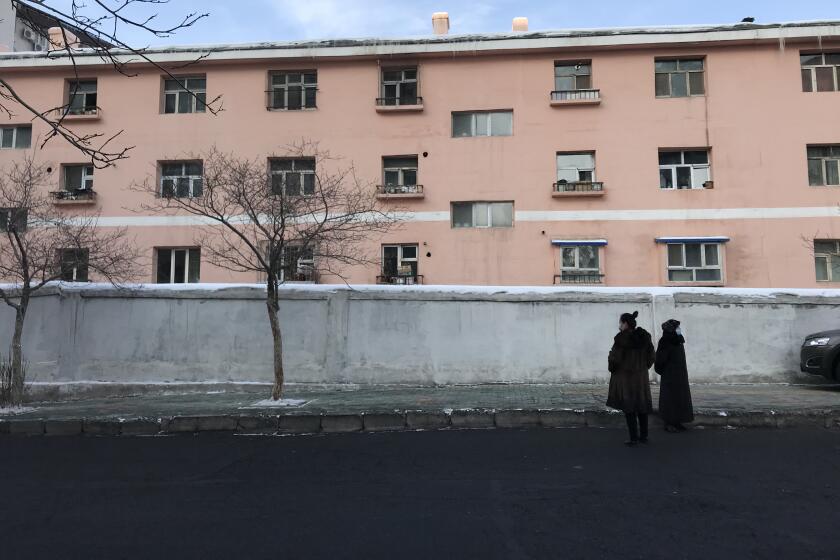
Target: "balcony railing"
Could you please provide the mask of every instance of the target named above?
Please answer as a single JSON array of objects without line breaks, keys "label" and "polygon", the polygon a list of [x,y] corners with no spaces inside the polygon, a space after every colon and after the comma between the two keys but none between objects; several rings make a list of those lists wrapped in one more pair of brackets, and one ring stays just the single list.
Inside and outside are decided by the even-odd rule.
[{"label": "balcony railing", "polygon": [[72,110],[69,106],[65,106],[54,110],[55,118],[73,120],[96,120],[100,118],[101,114],[101,108],[97,107],[73,108]]},{"label": "balcony railing", "polygon": [[378,275],[376,280],[377,284],[402,285],[412,285],[423,284],[423,275],[383,275],[379,276]]},{"label": "balcony railing", "polygon": [[386,198],[392,197],[405,198],[420,198],[424,197],[424,189],[423,185],[378,185],[376,189],[377,197]]},{"label": "balcony railing", "polygon": [[553,196],[557,197],[570,196],[602,196],[604,193],[604,182],[580,181],[573,182],[561,181],[553,183]]},{"label": "balcony railing", "polygon": [[580,90],[562,90],[552,91],[550,95],[550,100],[553,105],[575,104],[596,104],[601,102],[600,90],[596,89],[582,89]]},{"label": "balcony railing", "polygon": [[423,98],[420,96],[403,96],[399,97],[381,97],[376,99],[377,106],[404,106],[402,105],[414,106],[423,104]]},{"label": "balcony railing", "polygon": [[554,284],[602,284],[604,276],[603,274],[592,272],[584,272],[564,271],[560,273],[562,274],[554,275]]},{"label": "balcony railing", "polygon": [[51,192],[50,195],[57,204],[88,204],[96,202],[97,195],[95,191],[91,189],[73,189],[71,190],[66,190]]}]

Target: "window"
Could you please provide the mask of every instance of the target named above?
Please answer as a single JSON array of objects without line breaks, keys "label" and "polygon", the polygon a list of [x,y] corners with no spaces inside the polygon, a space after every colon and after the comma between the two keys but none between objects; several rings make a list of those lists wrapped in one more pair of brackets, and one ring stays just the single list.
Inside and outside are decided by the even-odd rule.
[{"label": "window", "polygon": [[68,84],[68,94],[67,113],[71,115],[81,115],[96,114],[97,110],[97,80],[87,80],[85,81],[70,81]]},{"label": "window", "polygon": [[314,252],[311,247],[304,247],[294,244],[284,245],[280,267],[280,272],[279,277],[281,282],[314,282],[315,278],[314,263]]},{"label": "window", "polygon": [[722,274],[719,243],[693,243],[691,244],[667,244],[668,258],[668,282],[722,282]]},{"label": "window", "polygon": [[595,180],[595,165],[594,152],[580,152],[578,153],[557,153],[557,179],[558,183],[566,183],[591,182]]},{"label": "window", "polygon": [[63,167],[64,173],[63,182],[64,190],[68,191],[89,190],[93,190],[94,172],[94,167],[87,165],[66,165]]},{"label": "window", "polygon": [[407,245],[384,245],[382,256],[382,273],[381,282],[393,284],[413,284],[418,282],[418,245],[414,244]]},{"label": "window", "polygon": [[804,92],[817,92],[836,91],[840,90],[840,53],[817,53],[813,54],[800,54],[802,86]]},{"label": "window", "polygon": [[592,85],[591,74],[591,60],[576,62],[555,62],[555,91],[570,91],[591,89]]},{"label": "window", "polygon": [[[414,156],[395,156],[383,158],[383,167],[384,183],[386,187],[394,187],[417,186],[418,164],[418,159],[416,155]],[[393,189],[397,191],[402,189]]]},{"label": "window", "polygon": [[21,232],[26,230],[28,225],[28,210],[24,208],[0,208],[0,231],[7,232],[14,230],[15,231]]},{"label": "window", "polygon": [[164,113],[168,114],[179,113],[203,113],[206,109],[206,76],[189,76],[187,77],[179,77],[164,80]]},{"label": "window", "polygon": [[32,128],[29,124],[24,126],[14,126],[0,127],[0,148],[5,149],[29,149],[31,144]]},{"label": "window", "polygon": [[459,228],[513,227],[513,202],[457,202],[452,204],[452,227]]},{"label": "window", "polygon": [[161,164],[161,196],[183,198],[201,196],[203,191],[203,166],[201,161],[184,161],[182,162],[167,162]]},{"label": "window", "polygon": [[88,273],[89,249],[59,249],[57,260],[59,264],[60,280],[67,282],[88,282]]},{"label": "window", "polygon": [[285,72],[274,72],[270,73],[269,109],[291,110],[312,109],[316,108],[317,80],[317,71]]},{"label": "window", "polygon": [[560,281],[564,283],[599,283],[603,280],[600,272],[599,249],[599,245],[586,245],[582,244],[571,246],[561,246]]},{"label": "window", "polygon": [[272,179],[272,192],[277,195],[293,196],[308,195],[314,195],[316,182],[315,171],[316,162],[314,158],[278,158],[270,160],[270,168]]},{"label": "window", "polygon": [[704,75],[704,61],[701,57],[696,59],[679,59],[655,60],[655,91],[657,97],[676,97],[699,96],[705,94]]},{"label": "window", "polygon": [[710,178],[709,152],[706,148],[698,150],[672,151],[659,151],[659,160],[660,189],[701,189]]},{"label": "window", "polygon": [[814,240],[814,252],[816,275],[816,280],[820,282],[840,282],[840,240]]},{"label": "window", "polygon": [[195,248],[156,248],[157,258],[157,283],[171,283],[175,284],[192,283],[198,283],[200,278],[200,248]]},{"label": "window", "polygon": [[497,136],[508,136],[512,135],[512,127],[513,111],[486,111],[482,112],[452,112],[452,137]]},{"label": "window", "polygon": [[398,69],[382,69],[382,75],[381,96],[380,104],[387,105],[418,105],[420,102],[418,84],[418,70],[416,66]]},{"label": "window", "polygon": [[834,146],[809,146],[807,149],[809,185],[813,186],[836,185],[840,185],[840,145]]}]

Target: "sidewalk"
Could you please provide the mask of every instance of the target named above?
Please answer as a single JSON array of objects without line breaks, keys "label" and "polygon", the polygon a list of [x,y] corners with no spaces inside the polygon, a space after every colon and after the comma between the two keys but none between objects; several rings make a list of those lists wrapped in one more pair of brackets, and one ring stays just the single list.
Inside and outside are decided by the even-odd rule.
[{"label": "sidewalk", "polygon": [[[55,435],[144,435],[207,431],[235,431],[243,433],[303,433],[458,428],[583,427],[622,427],[624,416],[605,408],[606,384],[564,384],[559,385],[496,385],[429,387],[377,386],[348,386],[316,387],[294,384],[287,389],[286,399],[304,401],[284,408],[262,406],[259,402],[269,396],[269,386],[257,386],[245,393],[240,386],[233,393],[223,390],[190,394],[170,394],[62,402],[27,404],[30,409],[21,413],[0,415],[0,434]],[[773,384],[747,385],[700,384],[691,386],[698,426],[717,427],[781,427],[804,426],[840,429],[840,386]],[[658,386],[653,386],[655,403],[658,396]]]}]

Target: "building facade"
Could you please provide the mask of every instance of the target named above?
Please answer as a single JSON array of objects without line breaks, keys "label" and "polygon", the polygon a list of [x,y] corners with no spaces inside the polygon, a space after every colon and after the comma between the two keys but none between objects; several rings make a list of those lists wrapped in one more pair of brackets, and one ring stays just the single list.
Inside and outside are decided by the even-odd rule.
[{"label": "building facade", "polygon": [[[121,133],[120,142],[133,147],[130,159],[96,170],[77,151],[55,139],[39,150],[46,128],[23,113],[3,118],[1,166],[29,151],[51,165],[57,204],[86,204],[101,215],[101,227],[127,226],[152,263],[142,280],[150,282],[255,282],[258,278],[227,272],[204,261],[188,217],[142,215],[142,195],[129,186],[149,178],[185,197],[196,193],[201,183],[201,153],[213,147],[248,157],[268,157],[304,137],[351,162],[385,203],[407,210],[407,221],[384,238],[370,238],[370,250],[380,256],[382,266],[347,270],[350,283],[639,286],[840,287],[840,22],[817,22],[798,24],[636,29],[222,46],[185,69],[175,70],[206,51],[184,47],[152,49],[148,55],[178,74],[181,84],[165,79],[157,69],[135,63],[136,77],[120,76],[93,54],[78,50],[79,85],[66,56],[25,53],[0,54],[0,71],[35,107],[71,106],[68,124],[83,132]],[[290,254],[287,279],[308,281],[306,252]],[[305,196],[308,163],[301,160],[276,171],[293,176]],[[195,96],[182,95],[183,86],[210,99],[222,95],[223,111],[211,115]]]}]

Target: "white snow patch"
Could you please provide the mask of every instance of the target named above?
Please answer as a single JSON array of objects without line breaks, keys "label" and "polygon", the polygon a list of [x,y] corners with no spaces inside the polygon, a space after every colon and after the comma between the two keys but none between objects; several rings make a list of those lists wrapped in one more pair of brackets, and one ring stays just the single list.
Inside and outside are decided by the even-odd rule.
[{"label": "white snow patch", "polygon": [[308,403],[303,399],[282,399],[278,400],[268,399],[264,399],[242,408],[286,408],[301,407]]},{"label": "white snow patch", "polygon": [[19,406],[17,407],[0,407],[0,416],[8,415],[11,416],[19,414],[27,413],[36,410],[36,408],[30,407],[25,407]]},{"label": "white snow patch", "polygon": [[729,414],[725,411],[719,411],[718,414],[718,416],[725,417],[729,416],[727,415]]}]

